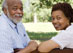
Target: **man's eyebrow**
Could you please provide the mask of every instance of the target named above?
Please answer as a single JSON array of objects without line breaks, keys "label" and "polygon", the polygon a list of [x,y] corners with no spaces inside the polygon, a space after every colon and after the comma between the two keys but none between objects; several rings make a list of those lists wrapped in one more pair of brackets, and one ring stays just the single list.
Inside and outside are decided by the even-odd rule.
[{"label": "man's eyebrow", "polygon": [[18,6],[14,6],[12,7],[16,7]]},{"label": "man's eyebrow", "polygon": [[[12,6],[16,8],[18,6]],[[23,8],[23,7],[24,6],[20,7]]]}]

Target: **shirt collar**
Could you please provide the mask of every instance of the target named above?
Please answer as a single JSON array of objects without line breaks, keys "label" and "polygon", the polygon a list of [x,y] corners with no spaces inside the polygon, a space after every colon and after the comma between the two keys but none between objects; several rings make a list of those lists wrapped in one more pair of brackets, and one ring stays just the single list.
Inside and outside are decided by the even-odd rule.
[{"label": "shirt collar", "polygon": [[[7,23],[13,28],[17,27],[16,26],[4,13],[3,12],[2,16],[6,21],[7,19]],[[19,25],[21,24],[17,23],[17,26]]]}]

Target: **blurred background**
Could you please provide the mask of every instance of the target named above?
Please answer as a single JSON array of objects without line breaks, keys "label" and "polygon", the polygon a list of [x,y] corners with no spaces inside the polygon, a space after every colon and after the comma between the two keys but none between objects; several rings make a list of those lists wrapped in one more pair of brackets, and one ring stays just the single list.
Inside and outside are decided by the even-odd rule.
[{"label": "blurred background", "polygon": [[[40,41],[44,41],[49,39],[56,35],[56,34],[59,32],[55,30],[51,22],[51,11],[52,5],[60,2],[66,2],[70,4],[71,4],[72,8],[73,6],[73,0],[22,0],[23,2],[24,11],[23,9],[24,13],[24,15],[22,21],[27,32],[30,38],[36,40]],[[1,7],[3,0],[0,0],[0,16],[2,12],[2,5]]]}]

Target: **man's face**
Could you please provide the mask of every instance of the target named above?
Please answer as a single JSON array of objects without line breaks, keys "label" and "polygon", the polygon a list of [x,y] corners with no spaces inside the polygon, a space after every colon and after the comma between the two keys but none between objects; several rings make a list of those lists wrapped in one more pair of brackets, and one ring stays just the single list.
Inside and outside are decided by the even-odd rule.
[{"label": "man's face", "polygon": [[23,8],[22,4],[19,0],[17,1],[13,1],[10,3],[8,3],[7,15],[15,24],[21,21],[22,20],[23,12]]},{"label": "man's face", "polygon": [[57,11],[53,11],[52,14],[52,22],[54,26],[56,29],[57,30],[65,30],[70,24],[68,19],[61,10],[55,10]]}]

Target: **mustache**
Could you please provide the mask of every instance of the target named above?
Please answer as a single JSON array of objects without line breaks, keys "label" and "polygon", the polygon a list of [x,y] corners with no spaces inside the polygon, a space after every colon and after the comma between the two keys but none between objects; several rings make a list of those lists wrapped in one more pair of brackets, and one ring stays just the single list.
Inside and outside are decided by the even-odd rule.
[{"label": "mustache", "polygon": [[22,17],[24,15],[20,14],[15,14],[14,16]]}]

